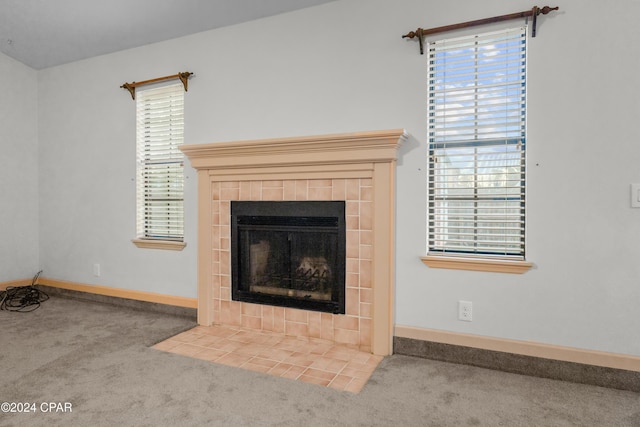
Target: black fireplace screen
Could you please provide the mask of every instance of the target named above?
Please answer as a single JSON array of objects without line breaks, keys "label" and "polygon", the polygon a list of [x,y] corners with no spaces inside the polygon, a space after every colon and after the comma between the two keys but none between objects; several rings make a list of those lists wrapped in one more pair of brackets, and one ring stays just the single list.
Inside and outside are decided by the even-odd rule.
[{"label": "black fireplace screen", "polygon": [[288,202],[260,202],[234,201],[231,206],[232,296],[234,300],[337,313],[345,313],[345,229],[344,202],[322,201]]}]

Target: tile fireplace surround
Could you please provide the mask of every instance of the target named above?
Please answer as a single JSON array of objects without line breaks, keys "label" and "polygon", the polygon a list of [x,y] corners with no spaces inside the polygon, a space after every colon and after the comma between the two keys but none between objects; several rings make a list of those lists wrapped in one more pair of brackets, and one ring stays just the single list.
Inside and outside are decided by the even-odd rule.
[{"label": "tile fireplace surround", "polygon": [[[407,137],[403,129],[355,133],[190,145],[181,147],[198,173],[198,323],[205,326],[220,324],[277,332],[290,336],[317,338],[356,347],[361,350],[384,356],[392,353],[393,313],[393,280],[395,187],[394,182],[397,147]],[[346,313],[342,315],[231,301],[230,206],[232,200],[271,201],[296,200],[340,200],[346,203]]]}]

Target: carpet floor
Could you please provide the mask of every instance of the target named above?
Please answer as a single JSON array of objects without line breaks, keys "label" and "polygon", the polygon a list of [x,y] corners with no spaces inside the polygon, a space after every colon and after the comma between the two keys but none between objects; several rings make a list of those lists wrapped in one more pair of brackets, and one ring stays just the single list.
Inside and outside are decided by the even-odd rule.
[{"label": "carpet floor", "polygon": [[631,392],[518,375],[485,369],[396,355],[384,358],[361,391],[357,394],[157,350],[151,346],[196,326],[191,319],[66,298],[53,297],[32,313],[0,312],[0,426],[387,426],[640,426],[640,394]]}]

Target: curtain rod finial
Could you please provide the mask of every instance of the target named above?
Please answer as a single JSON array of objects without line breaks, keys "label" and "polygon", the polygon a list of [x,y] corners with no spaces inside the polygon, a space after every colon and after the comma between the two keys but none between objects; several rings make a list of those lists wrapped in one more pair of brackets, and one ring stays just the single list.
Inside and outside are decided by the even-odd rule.
[{"label": "curtain rod finial", "polygon": [[125,83],[121,86],[119,87],[127,89],[130,93],[132,97],[133,100],[135,100],[135,82],[131,83],[133,84]]}]

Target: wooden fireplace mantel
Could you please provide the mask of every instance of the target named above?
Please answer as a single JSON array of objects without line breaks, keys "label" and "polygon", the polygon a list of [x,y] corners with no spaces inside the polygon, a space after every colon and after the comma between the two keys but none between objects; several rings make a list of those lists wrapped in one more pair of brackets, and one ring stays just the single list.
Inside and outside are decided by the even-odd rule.
[{"label": "wooden fireplace mantel", "polygon": [[394,292],[395,192],[395,169],[398,147],[408,136],[403,129],[390,130],[311,136],[226,142],[182,146],[182,150],[189,159],[192,167],[198,170],[198,323],[207,326],[214,323],[214,293],[212,269],[212,214],[211,201],[213,184],[235,181],[298,180],[325,179],[371,179],[373,205],[372,232],[373,230],[371,285],[372,296],[371,311],[371,352],[378,355],[392,354]]},{"label": "wooden fireplace mantel", "polygon": [[403,129],[392,130],[284,138],[226,142],[197,145],[185,145],[180,149],[189,157],[192,167],[198,170],[207,169],[232,169],[246,167],[256,167],[299,166],[335,164],[339,165],[378,162],[395,162],[397,146],[407,136]]}]

